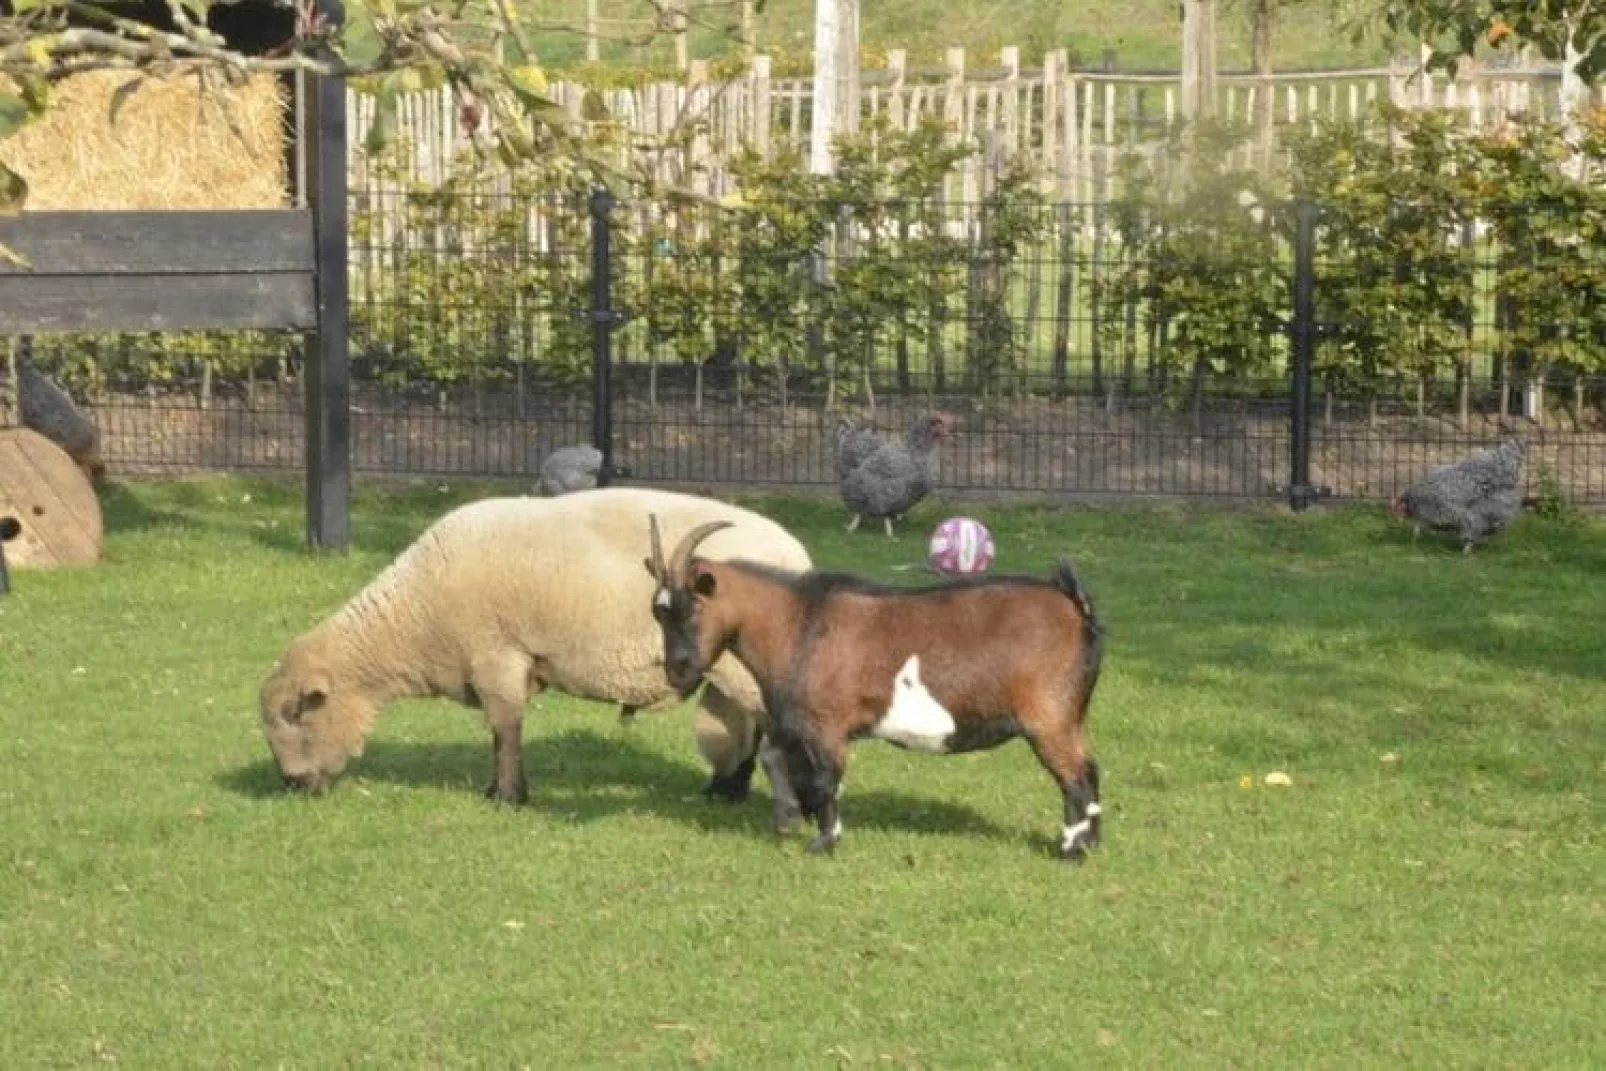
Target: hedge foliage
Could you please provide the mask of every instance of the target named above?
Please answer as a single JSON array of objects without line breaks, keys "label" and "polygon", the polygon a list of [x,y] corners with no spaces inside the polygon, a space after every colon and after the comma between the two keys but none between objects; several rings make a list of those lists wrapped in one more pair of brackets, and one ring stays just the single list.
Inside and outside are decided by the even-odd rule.
[{"label": "hedge foliage", "polygon": [[[1361,122],[1321,121],[1285,136],[1285,156],[1274,174],[1247,166],[1247,130],[1206,124],[1174,128],[1167,142],[1125,157],[1112,176],[1113,197],[1104,207],[1055,205],[1041,176],[1020,165],[983,169],[977,204],[951,201],[955,171],[973,154],[930,121],[905,134],[876,121],[838,144],[836,174],[811,176],[795,154],[738,159],[733,192],[714,201],[672,195],[619,202],[613,213],[614,303],[629,314],[616,343],[621,358],[702,388],[707,368],[730,373],[743,390],[822,390],[832,401],[892,383],[982,392],[1024,388],[1049,371],[1058,390],[1090,362],[1097,390],[1157,391],[1178,404],[1209,381],[1275,391],[1286,366],[1293,198],[1317,204],[1318,371],[1330,389],[1361,392],[1490,374],[1583,376],[1606,374],[1606,112],[1596,110],[1571,137],[1546,118],[1517,120],[1496,133],[1470,133],[1453,114],[1381,107]],[[463,170],[439,188],[406,181],[395,162],[371,161],[381,181],[353,194],[353,354],[358,378],[398,385],[493,387],[515,381],[577,385],[589,376],[592,357],[589,176],[559,165],[495,174]],[[155,339],[149,344],[82,338],[57,349],[61,371],[84,392],[191,383],[202,366],[215,386],[295,371],[283,339],[238,334]]]}]

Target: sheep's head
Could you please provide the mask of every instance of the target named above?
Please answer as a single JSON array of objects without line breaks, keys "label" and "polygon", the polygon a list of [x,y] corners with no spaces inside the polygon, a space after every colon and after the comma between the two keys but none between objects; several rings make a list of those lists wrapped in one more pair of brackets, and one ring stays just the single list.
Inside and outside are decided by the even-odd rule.
[{"label": "sheep's head", "polygon": [[656,516],[648,517],[652,555],[644,564],[657,583],[652,602],[652,613],[660,627],[664,642],[664,662],[667,681],[683,698],[692,693],[709,666],[722,652],[727,640],[716,614],[706,613],[706,603],[715,593],[717,582],[705,563],[692,558],[700,543],[715,532],[733,526],[727,521],[708,522],[689,531],[665,562]]},{"label": "sheep's head", "polygon": [[302,645],[294,645],[263,683],[259,695],[259,708],[263,731],[286,785],[309,792],[320,792],[342,772],[348,760],[362,752],[364,739],[374,719],[375,703],[364,694],[342,686],[327,664]]}]

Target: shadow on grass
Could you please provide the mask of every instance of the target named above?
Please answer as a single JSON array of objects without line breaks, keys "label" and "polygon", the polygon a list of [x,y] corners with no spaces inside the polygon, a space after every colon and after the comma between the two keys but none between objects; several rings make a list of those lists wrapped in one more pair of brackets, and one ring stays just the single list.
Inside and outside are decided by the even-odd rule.
[{"label": "shadow on grass", "polygon": [[188,524],[188,520],[182,513],[169,509],[155,508],[126,484],[109,482],[97,489],[102,511],[105,531],[109,534],[126,533],[156,529],[182,527]]},{"label": "shadow on grass", "polygon": [[[527,740],[524,757],[530,785],[530,807],[565,822],[586,823],[630,813],[653,813],[699,830],[739,833],[769,832],[769,792],[762,774],[756,775],[750,799],[735,806],[700,795],[707,775],[697,766],[670,759],[622,735],[573,730]],[[330,791],[335,794],[351,779],[479,794],[490,779],[491,755],[488,739],[483,748],[463,743],[422,745],[375,740]],[[922,796],[879,790],[854,793],[850,777],[842,806],[853,828],[976,836],[1019,842],[1023,833],[1003,828],[966,806]],[[220,774],[216,781],[225,789],[251,798],[268,799],[286,791],[272,762],[264,759]]]}]

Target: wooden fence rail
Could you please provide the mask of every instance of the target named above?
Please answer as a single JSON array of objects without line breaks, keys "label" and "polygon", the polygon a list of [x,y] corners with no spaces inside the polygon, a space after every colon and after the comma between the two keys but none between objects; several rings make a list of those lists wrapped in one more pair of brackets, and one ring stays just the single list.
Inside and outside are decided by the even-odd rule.
[{"label": "wooden fence rail", "polygon": [[[885,115],[896,128],[911,129],[923,116],[943,119],[957,138],[979,146],[998,139],[1005,154],[1033,159],[1064,200],[1103,201],[1114,161],[1121,152],[1154,144],[1180,112],[1181,76],[1176,73],[1103,73],[1070,69],[1064,50],[1048,53],[1037,68],[1021,67],[1018,48],[1002,48],[996,65],[969,67],[964,49],[949,49],[943,68],[909,68],[902,50],[890,50],[887,68],[862,72],[860,98],[863,116]],[[602,121],[618,124],[632,135],[634,162],[665,182],[685,182],[714,197],[730,191],[731,179],[724,161],[742,145],[767,153],[809,145],[811,84],[807,79],[771,77],[771,58],[757,55],[747,75],[722,84],[709,81],[706,63],[692,62],[685,81],[652,83],[633,88],[591,90],[574,83],[554,83],[553,91],[578,129]],[[1218,74],[1212,111],[1220,117],[1264,124],[1246,158],[1271,151],[1280,132],[1320,117],[1358,116],[1373,100],[1460,109],[1477,129],[1521,113],[1557,114],[1560,79],[1556,68],[1483,68],[1451,80],[1406,66],[1278,73],[1269,78],[1239,73]],[[401,170],[432,185],[450,177],[469,141],[445,90],[405,99],[398,122],[412,153]],[[373,115],[370,99],[353,93],[349,98],[355,184],[370,185],[360,150]],[[955,175],[954,197],[975,197],[979,190],[980,161]],[[666,143],[673,134],[696,130],[669,149],[640,148]],[[1266,94],[1273,106],[1256,110]],[[595,120],[599,104],[609,119]]]}]

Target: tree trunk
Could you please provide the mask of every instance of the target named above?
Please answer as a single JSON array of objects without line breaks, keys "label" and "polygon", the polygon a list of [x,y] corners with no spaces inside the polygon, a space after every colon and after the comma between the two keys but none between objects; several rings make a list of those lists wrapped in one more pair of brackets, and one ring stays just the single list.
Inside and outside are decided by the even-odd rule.
[{"label": "tree trunk", "polygon": [[1189,122],[1214,115],[1215,79],[1215,16],[1214,0],[1182,0],[1182,117]]},{"label": "tree trunk", "polygon": [[1577,70],[1585,55],[1577,47],[1576,30],[1570,28],[1564,46],[1558,104],[1563,133],[1572,150],[1566,167],[1575,179],[1583,179],[1587,164],[1585,155],[1577,150],[1584,110],[1589,102],[1589,89]]},{"label": "tree trunk", "polygon": [[855,132],[858,126],[859,87],[859,0],[815,0],[813,106],[810,139],[809,170],[815,174],[831,174],[833,166],[832,137]]},{"label": "tree trunk", "polygon": [[[1074,295],[1074,277],[1075,263],[1072,228],[1072,216],[1068,205],[1062,204],[1059,211],[1058,272],[1056,295],[1054,337],[1052,353],[1052,374],[1054,397],[1062,398],[1067,394],[1069,334],[1071,321],[1071,305]],[[1094,389],[1099,390],[1099,384],[1095,378]]]},{"label": "tree trunk", "polygon": [[1257,78],[1255,85],[1255,106],[1252,118],[1255,134],[1256,148],[1262,167],[1269,165],[1272,155],[1273,138],[1274,94],[1272,48],[1272,26],[1275,0],[1253,0],[1251,35],[1251,60],[1253,71]]}]

